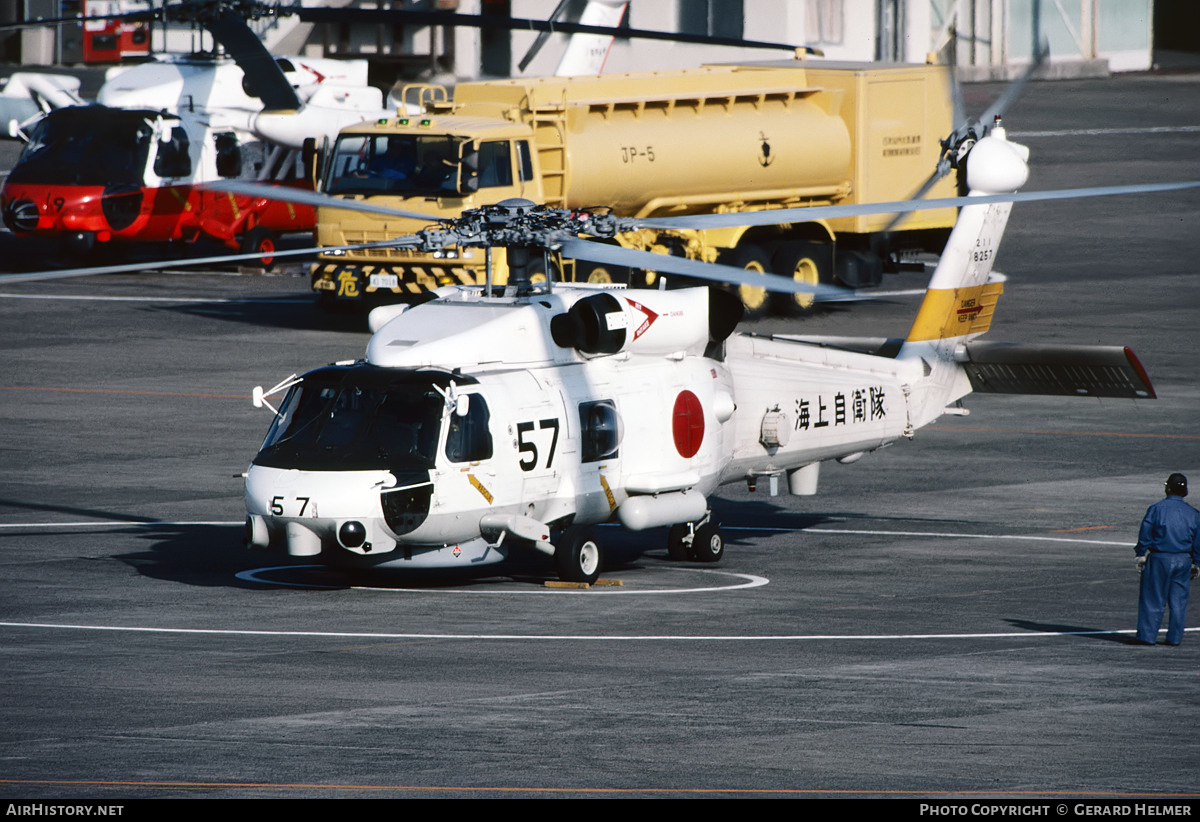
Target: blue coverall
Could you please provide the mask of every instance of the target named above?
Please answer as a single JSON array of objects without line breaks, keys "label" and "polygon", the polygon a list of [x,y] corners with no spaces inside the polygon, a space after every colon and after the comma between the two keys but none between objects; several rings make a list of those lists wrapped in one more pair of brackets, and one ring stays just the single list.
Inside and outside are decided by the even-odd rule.
[{"label": "blue coverall", "polygon": [[1200,563],[1200,513],[1179,496],[1169,495],[1164,499],[1150,506],[1142,523],[1135,551],[1138,557],[1149,554],[1141,577],[1137,637],[1139,641],[1153,645],[1156,640],[1164,609],[1169,606],[1169,621],[1166,639],[1168,644],[1177,645],[1181,642],[1186,624],[1186,610],[1189,593],[1191,565]]}]

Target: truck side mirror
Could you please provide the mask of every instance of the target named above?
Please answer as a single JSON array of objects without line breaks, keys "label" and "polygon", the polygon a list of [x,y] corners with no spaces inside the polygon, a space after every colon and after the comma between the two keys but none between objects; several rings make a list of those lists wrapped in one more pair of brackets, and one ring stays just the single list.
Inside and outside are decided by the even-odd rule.
[{"label": "truck side mirror", "polygon": [[323,176],[325,160],[325,142],[319,143],[316,138],[308,137],[303,140],[302,147],[302,163],[306,179],[316,187]]}]

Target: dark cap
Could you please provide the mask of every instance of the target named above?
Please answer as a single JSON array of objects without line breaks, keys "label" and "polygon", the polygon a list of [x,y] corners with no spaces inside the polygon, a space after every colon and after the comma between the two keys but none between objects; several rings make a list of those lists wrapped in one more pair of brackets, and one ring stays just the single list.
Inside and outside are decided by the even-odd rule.
[{"label": "dark cap", "polygon": [[1184,496],[1188,495],[1187,480],[1186,476],[1181,473],[1176,472],[1171,474],[1165,482],[1166,492],[1171,495]]}]

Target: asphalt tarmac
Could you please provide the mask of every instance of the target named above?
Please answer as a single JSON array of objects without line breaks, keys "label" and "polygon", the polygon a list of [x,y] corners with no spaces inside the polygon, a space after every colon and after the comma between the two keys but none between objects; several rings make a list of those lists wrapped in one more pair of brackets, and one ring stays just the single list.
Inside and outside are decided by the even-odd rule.
[{"label": "asphalt tarmac", "polygon": [[[0,694],[0,797],[29,800],[161,797],[926,797],[944,801],[1138,797],[1188,806],[1200,796],[1200,627],[1178,647],[1130,647],[1138,589],[1132,549],[1141,517],[1171,471],[1185,471],[1200,488],[1200,384],[1196,368],[1200,191],[1018,206],[996,262],[1009,279],[989,340],[1131,345],[1150,372],[1157,401],[987,396],[968,397],[969,417],[951,417],[853,465],[824,465],[818,496],[796,499],[730,485],[715,503],[729,542],[718,567],[669,564],[663,534],[606,529],[617,586],[565,592],[541,585],[551,568],[535,560],[486,578],[352,578],[242,546],[241,478],[271,419],[250,404],[250,387],[363,353],[367,338],[354,317],[320,313],[303,276],[173,272],[0,285]],[[1011,135],[1033,151],[1031,189],[1196,179],[1200,156],[1200,76],[1179,75],[1033,84],[1006,118]],[[754,329],[899,336],[913,319],[921,276],[894,276],[881,300],[832,309],[807,322],[764,321]],[[968,86],[968,108],[982,111],[998,86]],[[12,268],[20,252],[6,234],[0,248]]]}]

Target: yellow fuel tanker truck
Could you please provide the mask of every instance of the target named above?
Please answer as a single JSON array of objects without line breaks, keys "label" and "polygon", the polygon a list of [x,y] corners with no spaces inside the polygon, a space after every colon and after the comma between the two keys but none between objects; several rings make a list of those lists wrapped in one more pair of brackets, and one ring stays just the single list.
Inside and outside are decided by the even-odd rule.
[{"label": "yellow fuel tanker truck", "polygon": [[[941,150],[938,139],[953,130],[948,73],[936,65],[845,63],[798,59],[637,74],[513,79],[459,84],[451,99],[441,87],[425,85],[405,89],[422,111],[344,129],[324,157],[324,193],[434,215],[457,216],[464,210],[516,197],[567,209],[609,209],[618,216],[656,217],[907,199],[935,167]],[[621,246],[731,264],[771,275],[857,287],[878,285],[885,267],[908,251],[940,251],[956,216],[953,208],[915,212],[888,233],[889,215],[715,230],[644,230],[618,236]],[[435,255],[390,248],[323,254],[311,273],[314,291],[330,301],[403,302],[441,285],[484,281],[484,252],[451,248]],[[318,214],[317,245],[339,246],[380,241],[426,227],[416,221],[325,207]],[[654,286],[655,274],[562,259],[562,277],[595,282],[628,281],[635,286]],[[751,317],[767,312],[770,297],[763,289],[743,288],[740,293]],[[787,297],[777,306],[793,313],[807,309],[811,297]],[[507,275],[500,249],[492,258],[497,283]],[[929,196],[953,196],[953,180],[948,176]]]}]

